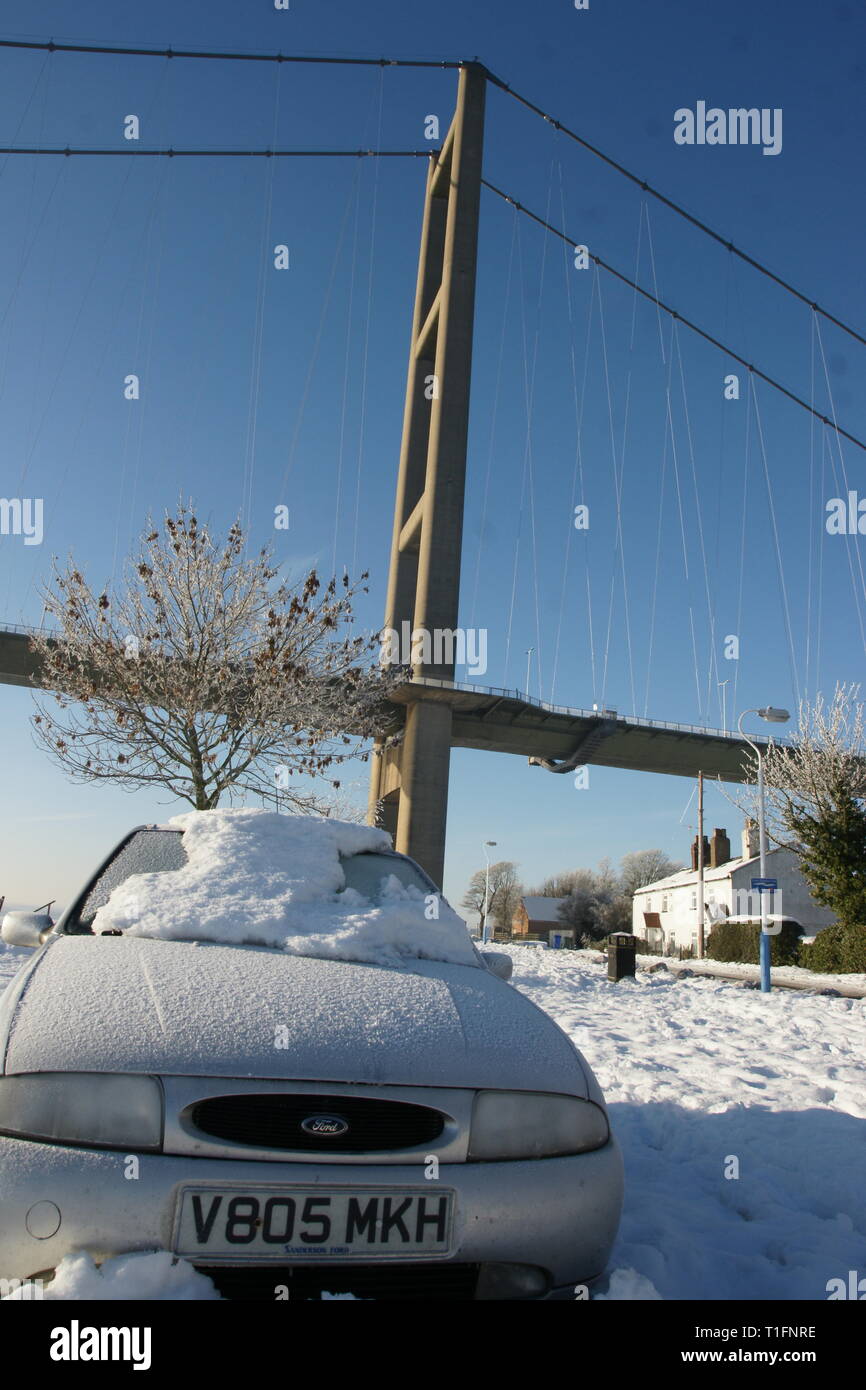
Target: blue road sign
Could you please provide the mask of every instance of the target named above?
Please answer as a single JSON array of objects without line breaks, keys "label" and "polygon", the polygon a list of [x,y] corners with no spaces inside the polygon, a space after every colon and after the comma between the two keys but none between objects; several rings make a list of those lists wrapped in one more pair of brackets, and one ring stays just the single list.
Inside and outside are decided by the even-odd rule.
[{"label": "blue road sign", "polygon": [[751,887],[752,891],[773,893],[778,889],[778,880],[775,878],[751,878]]}]

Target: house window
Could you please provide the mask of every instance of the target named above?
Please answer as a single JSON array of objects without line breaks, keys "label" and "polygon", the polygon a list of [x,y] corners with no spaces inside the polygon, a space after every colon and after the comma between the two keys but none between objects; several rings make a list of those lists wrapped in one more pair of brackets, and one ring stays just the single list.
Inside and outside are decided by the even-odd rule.
[{"label": "house window", "polygon": [[668,912],[668,900],[667,895],[663,895],[662,899],[661,908],[661,912]]},{"label": "house window", "polygon": [[648,897],[646,903],[646,911],[652,911],[652,901],[650,897]]},{"label": "house window", "polygon": [[691,896],[691,907],[693,910],[697,908],[697,895],[696,890],[693,890]]}]

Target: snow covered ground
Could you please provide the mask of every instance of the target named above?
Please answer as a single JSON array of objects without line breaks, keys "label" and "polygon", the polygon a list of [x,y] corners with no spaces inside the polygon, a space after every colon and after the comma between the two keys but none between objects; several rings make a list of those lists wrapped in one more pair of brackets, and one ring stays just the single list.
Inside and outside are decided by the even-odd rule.
[{"label": "snow covered ground", "polygon": [[826,1282],[855,1268],[866,1274],[866,1204],[863,1197],[866,1143],[866,1002],[780,991],[766,995],[730,982],[639,971],[634,981],[608,982],[605,965],[566,951],[536,951],[513,946],[514,984],[550,1013],[587,1056],[605,1092],[625,1160],[626,1192],[623,1222],[610,1264],[612,1296],[674,1299],[827,1299]]},{"label": "snow covered ground", "polygon": [[[639,971],[635,981],[608,982],[605,966],[585,952],[537,951],[512,946],[515,984],[554,1017],[586,1055],[604,1088],[626,1164],[626,1198],[622,1226],[606,1279],[594,1295],[612,1299],[825,1300],[828,1280],[866,1271],[866,1203],[863,1199],[866,1141],[866,1002],[783,991],[766,996],[732,982]],[[185,1265],[171,1267],[165,1254],[115,1259],[99,1273],[86,1256],[63,1261],[60,1282],[46,1296],[67,1298],[200,1299],[214,1296],[210,1283]],[[0,946],[0,989],[29,953]]]},{"label": "snow covered ground", "polygon": [[[756,984],[760,981],[760,966],[753,964],[691,959],[680,959],[637,953],[636,964],[639,970],[668,970],[672,973],[714,974],[722,978],[732,978]],[[866,974],[853,972],[842,974],[817,972],[794,966],[772,966],[772,981],[774,985],[785,985],[825,993],[836,990],[854,995],[866,995]],[[599,950],[588,949],[577,953],[578,957],[593,963],[606,963],[607,956]]]},{"label": "snow covered ground", "polygon": [[9,946],[0,939],[0,994],[11,981],[19,966],[33,955],[30,951]]}]

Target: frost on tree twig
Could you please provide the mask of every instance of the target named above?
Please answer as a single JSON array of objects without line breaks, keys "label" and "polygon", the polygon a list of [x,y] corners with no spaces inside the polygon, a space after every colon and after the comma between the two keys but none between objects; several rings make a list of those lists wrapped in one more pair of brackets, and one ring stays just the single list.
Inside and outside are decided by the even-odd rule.
[{"label": "frost on tree twig", "polygon": [[[800,702],[797,728],[790,741],[782,744],[771,740],[763,753],[767,836],[775,843],[801,854],[803,847],[794,826],[804,815],[818,822],[828,820],[845,796],[860,802],[866,798],[866,709],[860,699],[860,685],[839,682],[830,701],[819,693],[813,700]],[[724,792],[726,798],[752,818],[757,818],[757,758],[750,751],[745,762],[747,781],[739,792]]]},{"label": "frost on tree twig", "polygon": [[154,785],[202,810],[237,792],[252,792],[269,804],[320,813],[333,803],[299,785],[300,777],[325,778],[337,791],[339,765],[364,753],[366,743],[400,737],[389,695],[406,674],[375,662],[377,635],[352,635],[352,602],[367,576],[322,582],[314,569],[295,587],[282,581],[267,547],[247,560],[241,528],[236,521],[220,545],[183,500],[158,530],[149,520],[137,559],[128,563],[121,593],[95,592],[71,560],[64,571],[56,565],[43,599],[56,631],[31,639],[41,667],[39,684],[52,694],[38,698],[33,724],[36,739],[76,782],[110,781],[128,789]]}]

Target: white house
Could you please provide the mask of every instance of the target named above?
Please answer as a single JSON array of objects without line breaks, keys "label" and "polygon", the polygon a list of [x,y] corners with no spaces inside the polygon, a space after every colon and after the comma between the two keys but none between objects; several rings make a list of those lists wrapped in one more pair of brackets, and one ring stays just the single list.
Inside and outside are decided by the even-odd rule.
[{"label": "white house", "polygon": [[[697,948],[697,836],[692,847],[692,867],[640,888],[633,897],[633,932],[658,951],[665,952],[681,947]],[[704,840],[705,940],[714,921],[731,916],[760,918],[760,894],[752,891],[751,880],[760,876],[757,827],[750,821],[742,832],[742,852],[739,858],[730,858],[730,843],[724,830],[715,829],[711,841]],[[833,912],[816,904],[800,871],[797,856],[785,848],[767,848],[766,876],[778,880],[778,891],[767,895],[767,913],[776,918],[793,919],[801,925],[805,935],[811,935],[836,921]]]}]

